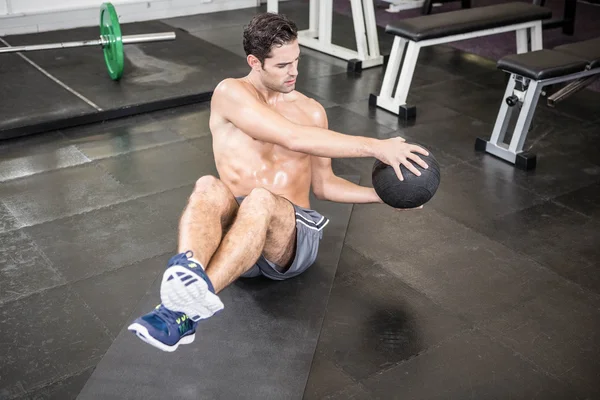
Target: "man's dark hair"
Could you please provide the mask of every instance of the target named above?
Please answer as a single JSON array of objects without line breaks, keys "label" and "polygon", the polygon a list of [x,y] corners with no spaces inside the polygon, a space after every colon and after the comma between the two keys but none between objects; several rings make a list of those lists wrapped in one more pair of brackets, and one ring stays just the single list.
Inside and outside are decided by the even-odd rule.
[{"label": "man's dark hair", "polygon": [[289,43],[297,38],[297,28],[294,22],[287,18],[285,15],[272,13],[263,13],[255,16],[245,28],[243,35],[243,44],[246,55],[254,55],[264,66],[264,60],[269,57],[271,50],[273,46],[280,46]]}]

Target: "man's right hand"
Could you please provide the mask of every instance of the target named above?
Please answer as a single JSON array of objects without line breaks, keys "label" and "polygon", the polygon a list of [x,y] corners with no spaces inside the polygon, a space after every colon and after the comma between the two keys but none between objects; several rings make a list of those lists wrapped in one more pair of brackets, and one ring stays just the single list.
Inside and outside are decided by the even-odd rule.
[{"label": "man's right hand", "polygon": [[375,158],[386,164],[391,166],[395,171],[399,179],[402,181],[404,180],[400,167],[401,164],[416,175],[419,176],[421,175],[420,171],[412,164],[411,160],[423,168],[429,168],[425,161],[420,158],[416,153],[428,156],[429,154],[426,150],[416,145],[406,143],[405,139],[396,136],[395,138],[380,140],[377,143],[375,150]]}]

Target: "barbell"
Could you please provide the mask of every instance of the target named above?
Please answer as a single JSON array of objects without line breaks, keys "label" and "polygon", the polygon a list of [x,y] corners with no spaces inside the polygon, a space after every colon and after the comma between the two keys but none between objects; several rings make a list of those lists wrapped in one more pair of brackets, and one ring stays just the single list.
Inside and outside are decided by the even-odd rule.
[{"label": "barbell", "polygon": [[0,54],[5,53],[23,52],[56,49],[81,47],[90,46],[100,46],[103,50],[105,62],[110,78],[114,80],[119,80],[122,76],[124,68],[124,45],[129,44],[163,41],[175,40],[176,36],[175,32],[170,32],[130,35],[123,36],[121,30],[117,13],[113,5],[107,2],[102,4],[100,11],[100,35],[99,39],[58,43],[52,43],[35,45],[17,46],[0,47]]}]

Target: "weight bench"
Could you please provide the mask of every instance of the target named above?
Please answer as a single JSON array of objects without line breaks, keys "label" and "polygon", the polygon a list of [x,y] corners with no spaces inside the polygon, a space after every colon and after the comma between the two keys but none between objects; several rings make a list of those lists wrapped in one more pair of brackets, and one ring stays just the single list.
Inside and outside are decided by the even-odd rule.
[{"label": "weight bench", "polygon": [[[497,67],[511,74],[490,140],[476,138],[475,149],[486,152],[509,162],[521,169],[530,170],[536,167],[536,155],[522,150],[542,89],[549,85],[574,81],[548,97],[548,105],[554,107],[557,103],[587,86],[600,76],[600,38],[558,46],[552,50],[546,49],[523,54],[515,54],[504,57],[498,61]],[[520,106],[520,111],[509,144],[504,141],[515,106]]]},{"label": "weight bench", "polygon": [[[526,3],[515,2],[497,5],[467,9],[406,19],[386,26],[386,32],[395,35],[393,44],[379,95],[370,94],[369,106],[377,106],[396,114],[402,119],[413,119],[416,115],[416,107],[405,105],[420,49],[429,46],[506,32],[515,31],[517,53],[529,52],[528,32],[531,37],[531,50],[542,50],[542,20],[552,17],[552,13],[548,8]],[[398,83],[393,95],[396,79]]]}]

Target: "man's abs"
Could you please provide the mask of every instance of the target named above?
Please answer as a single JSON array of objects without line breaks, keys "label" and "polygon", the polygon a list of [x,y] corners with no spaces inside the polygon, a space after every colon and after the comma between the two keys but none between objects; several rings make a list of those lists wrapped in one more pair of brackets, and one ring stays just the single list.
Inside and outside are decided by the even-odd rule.
[{"label": "man's abs", "polygon": [[215,162],[220,179],[227,185],[235,196],[244,196],[249,194],[252,189],[259,187],[264,188],[291,201],[300,206],[309,208],[309,194],[311,182],[310,156],[300,153],[296,153],[276,145],[255,140],[234,127],[213,132],[213,150]]},{"label": "man's abs", "polygon": [[[309,209],[309,195],[311,183],[311,159],[309,155],[291,151],[281,146],[256,140],[239,129],[230,122],[220,117],[217,110],[212,109],[210,126],[213,137],[213,151],[217,168],[220,178],[236,196],[246,196],[254,188],[261,187],[286,198],[295,204]],[[314,125],[311,115],[310,99],[294,91],[288,98],[292,101],[282,101],[275,105],[269,106],[274,110],[294,123],[301,125]]]}]

